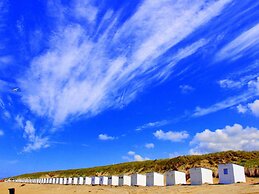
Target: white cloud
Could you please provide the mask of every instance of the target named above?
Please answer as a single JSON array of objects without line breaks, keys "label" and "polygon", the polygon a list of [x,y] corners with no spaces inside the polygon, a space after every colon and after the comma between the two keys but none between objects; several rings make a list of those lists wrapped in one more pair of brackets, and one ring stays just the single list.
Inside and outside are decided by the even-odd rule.
[{"label": "white cloud", "polygon": [[97,8],[90,4],[91,2],[92,1],[78,0],[74,0],[73,4],[74,6],[73,13],[72,11],[73,16],[77,17],[77,18],[85,20],[91,23],[95,21],[96,17],[96,16],[98,12]]},{"label": "white cloud", "polygon": [[242,83],[238,81],[234,81],[229,79],[222,79],[224,80],[220,80],[219,83],[220,87],[225,88],[240,88],[242,87]]},{"label": "white cloud", "polygon": [[[10,113],[7,109],[5,104],[3,100],[0,98],[0,111],[1,109],[0,113],[2,113],[3,117],[3,119],[10,119],[11,118],[11,114]],[[0,85],[1,87],[1,82]]]},{"label": "white cloud", "polygon": [[248,108],[247,110],[247,107],[240,104],[236,107],[238,112],[239,113],[243,113],[243,114],[247,112]]},{"label": "white cloud", "polygon": [[246,82],[247,89],[242,94],[228,98],[220,102],[218,102],[206,108],[196,107],[196,108],[192,116],[197,117],[202,116],[215,112],[228,108],[239,105],[241,103],[247,102],[249,100],[259,95],[259,77],[257,77],[257,78],[253,80],[247,81]]},{"label": "white cloud", "polygon": [[[59,125],[65,122],[68,117],[77,117],[81,115],[89,116],[93,116],[101,112],[106,109],[123,107],[132,101],[146,86],[155,81],[164,81],[173,71],[174,66],[183,59],[195,53],[200,48],[206,44],[207,40],[199,40],[171,54],[171,58],[166,65],[160,65],[158,58],[201,26],[205,24],[220,13],[231,0],[211,1],[196,1],[191,4],[187,1],[178,1],[174,3],[168,0],[156,1],[152,1],[145,0],[137,10],[124,24],[120,25],[116,23],[121,17],[116,13],[113,18],[108,21],[106,17],[101,23],[105,23],[107,27],[102,33],[95,36],[91,33],[95,27],[96,9],[87,3],[80,1],[79,5],[84,4],[82,7],[76,5],[76,10],[79,10],[75,18],[84,17],[88,20],[89,24],[87,28],[81,23],[73,23],[67,19],[65,10],[57,13],[62,16],[57,18],[57,29],[53,29],[54,35],[48,38],[50,41],[47,51],[36,57],[31,62],[30,68],[24,76],[20,80],[20,87],[23,92],[23,100],[29,107],[32,111],[41,116],[46,116],[52,120],[55,125]],[[74,10],[70,13],[70,18],[73,16]],[[90,9],[93,12],[86,12]]]},{"label": "white cloud", "polygon": [[20,128],[24,128],[24,117],[20,115],[17,115],[15,118],[15,120],[17,124]]},{"label": "white cloud", "polygon": [[116,137],[109,136],[106,134],[99,134],[98,139],[101,140],[105,140],[103,141],[110,140],[114,140],[115,138]]},{"label": "white cloud", "polygon": [[146,148],[150,149],[155,147],[156,146],[152,143],[146,143],[145,146]]},{"label": "white cloud", "polygon": [[255,100],[253,103],[249,103],[248,106],[250,110],[251,110],[254,115],[259,117],[259,100]]},{"label": "white cloud", "polygon": [[157,139],[164,140],[168,140],[174,142],[180,142],[189,137],[189,134],[185,131],[176,132],[172,131],[165,132],[162,130],[158,130],[153,134]]},{"label": "white cloud", "polygon": [[248,87],[250,87],[253,91],[254,89],[255,95],[259,95],[259,77],[257,77],[256,80],[252,80],[248,82]]},{"label": "white cloud", "polygon": [[50,146],[49,143],[49,139],[46,137],[41,137],[40,135],[36,135],[36,130],[33,125],[32,122],[27,120],[24,127],[24,132],[23,137],[28,140],[28,144],[24,147],[23,151],[25,152],[29,152],[38,150],[44,148],[46,148]]},{"label": "white cloud", "polygon": [[134,151],[130,151],[129,150],[128,155],[135,155],[135,152]]},{"label": "white cloud", "polygon": [[138,154],[137,155],[134,151],[130,151],[126,154],[128,155],[126,156],[121,157],[125,160],[132,161],[138,161],[151,160],[147,157],[144,157]]},{"label": "white cloud", "polygon": [[3,136],[4,135],[4,131],[2,130],[0,130],[0,136]]},{"label": "white cloud", "polygon": [[257,52],[256,49],[258,50],[257,44],[258,46],[259,42],[259,24],[256,24],[256,25],[244,32],[236,38],[231,42],[221,49],[216,56],[216,60],[221,60],[229,58],[232,59],[236,59],[240,57],[247,51],[251,48],[254,47],[255,49],[256,50],[252,52]]},{"label": "white cloud", "polygon": [[162,121],[150,122],[136,128],[136,131],[140,131],[144,129],[152,128],[159,127],[163,126],[169,123],[169,121],[165,120],[160,120]]},{"label": "white cloud", "polygon": [[134,156],[134,160],[137,161],[141,161],[150,160],[150,159],[146,157],[141,157],[143,156],[137,154],[135,155]]},{"label": "white cloud", "polygon": [[198,153],[205,153],[222,151],[231,150],[247,150],[245,151],[258,150],[259,148],[259,131],[257,128],[251,127],[245,127],[245,129],[242,125],[238,124],[234,124],[233,126],[226,126],[226,127],[222,129],[218,129],[214,131],[207,129],[200,133],[197,133],[191,142],[190,145],[194,146],[193,147],[190,151],[191,154]]},{"label": "white cloud", "polygon": [[180,85],[179,88],[180,88],[182,93],[185,94],[192,92],[194,89],[192,86],[188,85]]}]

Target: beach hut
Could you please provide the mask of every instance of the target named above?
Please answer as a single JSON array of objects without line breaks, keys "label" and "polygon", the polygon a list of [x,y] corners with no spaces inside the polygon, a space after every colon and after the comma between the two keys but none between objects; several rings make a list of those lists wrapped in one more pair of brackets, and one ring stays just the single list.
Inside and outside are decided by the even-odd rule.
[{"label": "beach hut", "polygon": [[151,173],[147,173],[146,176],[146,186],[164,186],[164,175],[159,173],[153,172],[149,172]]},{"label": "beach hut", "polygon": [[63,184],[66,185],[68,184],[68,178],[65,177],[63,181]]},{"label": "beach hut", "polygon": [[131,184],[131,177],[126,175],[120,175],[119,178],[119,186],[126,186],[124,185],[130,186]]},{"label": "beach hut", "polygon": [[73,178],[69,177],[67,183],[68,184],[73,184]]},{"label": "beach hut", "polygon": [[64,178],[59,178],[59,184],[64,184]]},{"label": "beach hut", "polygon": [[99,185],[100,183],[100,178],[96,176],[92,176],[94,177],[91,177],[91,184],[94,185]]},{"label": "beach hut", "polygon": [[53,178],[53,180],[52,184],[56,184],[57,180],[57,178]]},{"label": "beach hut", "polygon": [[59,178],[55,178],[55,184],[59,184]]},{"label": "beach hut", "polygon": [[78,182],[79,185],[83,185],[84,183],[84,177],[79,177]]},{"label": "beach hut", "polygon": [[204,168],[191,168],[190,171],[191,184],[194,185],[198,185],[207,183],[208,184],[213,184],[213,181],[212,170]]},{"label": "beach hut", "polygon": [[228,163],[230,164],[220,164],[218,165],[219,183],[222,184],[229,184],[241,182],[246,182],[245,173],[244,167],[239,165]]},{"label": "beach hut", "polygon": [[73,183],[71,184],[77,185],[79,180],[79,178],[77,177],[73,177]]},{"label": "beach hut", "polygon": [[53,178],[50,178],[49,180],[49,184],[53,184]]},{"label": "beach hut", "polygon": [[174,171],[169,171],[167,172],[166,173],[166,186],[168,186],[180,184],[186,184],[186,174],[184,172]]},{"label": "beach hut", "polygon": [[91,185],[91,181],[92,181],[91,177],[84,177],[84,184],[87,185]]},{"label": "beach hut", "polygon": [[105,176],[101,176],[100,179],[100,185],[108,185],[108,177]]},{"label": "beach hut", "polygon": [[108,185],[118,186],[119,184],[119,177],[117,176],[109,176],[108,179]]},{"label": "beach hut", "polygon": [[132,174],[131,177],[131,186],[146,186],[146,175],[138,174]]}]

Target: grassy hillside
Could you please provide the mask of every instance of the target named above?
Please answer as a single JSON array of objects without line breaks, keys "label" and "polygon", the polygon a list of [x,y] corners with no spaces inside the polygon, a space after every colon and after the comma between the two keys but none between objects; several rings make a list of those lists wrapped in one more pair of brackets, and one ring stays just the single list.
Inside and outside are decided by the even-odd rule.
[{"label": "grassy hillside", "polygon": [[90,168],[77,169],[63,170],[47,172],[41,172],[29,174],[23,174],[12,178],[34,178],[57,177],[67,177],[84,176],[117,175],[121,174],[144,173],[153,171],[163,173],[169,170],[177,170],[181,171],[186,172],[188,177],[188,170],[193,167],[203,167],[212,169],[214,176],[217,176],[217,165],[220,163],[229,163],[229,162],[245,166],[247,176],[259,177],[259,151],[248,152],[240,151],[229,151],[225,152],[221,152],[203,155],[181,156],[174,158],[167,159],[151,160],[140,162],[130,162],[112,165],[102,166]]}]

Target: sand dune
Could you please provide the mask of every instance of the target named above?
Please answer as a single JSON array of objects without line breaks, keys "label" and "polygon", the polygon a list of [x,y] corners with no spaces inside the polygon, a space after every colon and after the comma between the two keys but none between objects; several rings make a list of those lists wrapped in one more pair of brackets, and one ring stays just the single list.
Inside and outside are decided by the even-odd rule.
[{"label": "sand dune", "polygon": [[129,187],[125,186],[121,187],[103,186],[69,185],[50,185],[30,184],[26,184],[22,186],[24,184],[18,183],[0,183],[0,194],[8,194],[8,188],[15,188],[17,194],[72,194],[76,193],[81,194],[90,194],[88,193],[97,194],[112,194],[116,193],[123,194],[155,194],[178,193],[207,194],[222,194],[220,193],[229,194],[259,194],[259,178],[255,178],[253,179],[249,179],[249,183],[244,183],[229,185],[211,185],[193,186],[189,185],[181,186],[159,187]]}]

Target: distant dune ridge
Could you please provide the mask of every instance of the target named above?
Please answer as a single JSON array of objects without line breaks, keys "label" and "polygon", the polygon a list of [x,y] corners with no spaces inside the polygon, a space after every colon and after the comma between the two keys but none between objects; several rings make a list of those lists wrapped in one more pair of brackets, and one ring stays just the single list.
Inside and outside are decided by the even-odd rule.
[{"label": "distant dune ridge", "polygon": [[249,152],[243,151],[227,151],[225,152],[220,152],[208,154],[200,155],[193,155],[181,156],[173,158],[167,159],[150,160],[139,162],[129,162],[112,165],[102,166],[90,168],[75,169],[63,170],[25,174],[13,177],[11,178],[36,178],[59,177],[73,177],[88,176],[115,175],[126,174],[139,173],[156,172],[163,173],[170,170],[176,170],[188,173],[187,174],[187,180],[189,177],[189,169],[193,167],[202,167],[212,169],[214,178],[218,176],[218,172],[217,171],[219,163],[233,163],[241,165],[245,167],[246,176],[251,177],[259,177],[259,151],[253,151]]}]

